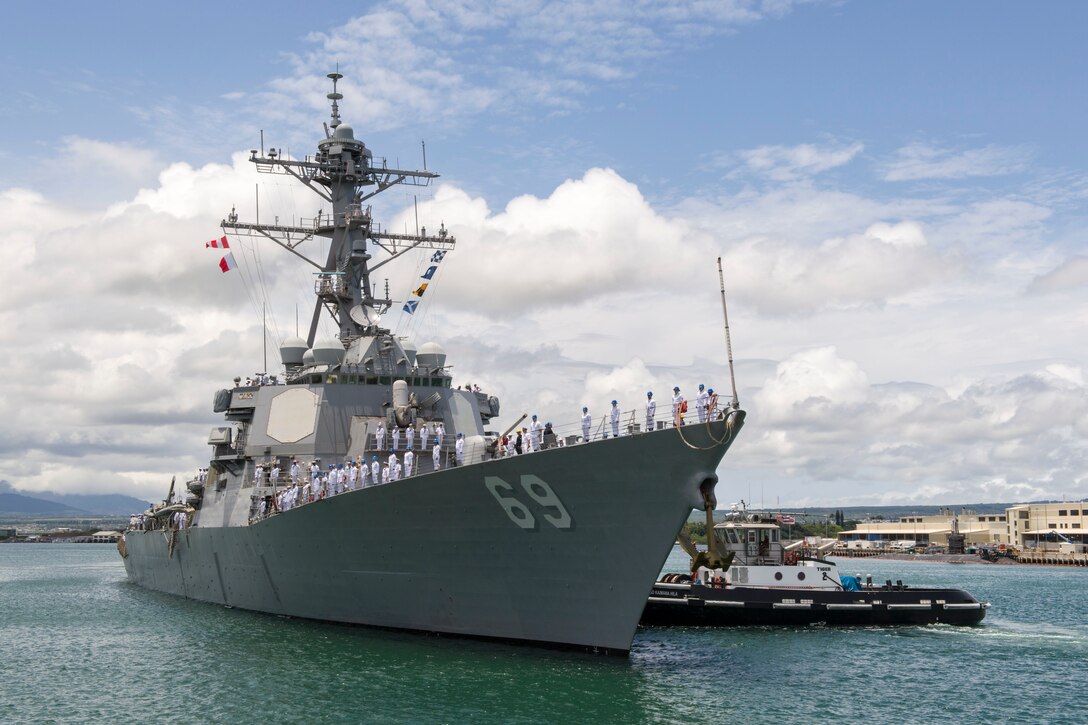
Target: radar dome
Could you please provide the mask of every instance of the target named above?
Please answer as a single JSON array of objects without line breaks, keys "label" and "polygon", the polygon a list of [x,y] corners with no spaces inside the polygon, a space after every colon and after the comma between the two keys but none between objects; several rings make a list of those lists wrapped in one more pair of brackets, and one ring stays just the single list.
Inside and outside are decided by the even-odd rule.
[{"label": "radar dome", "polygon": [[345,349],[339,340],[333,339],[324,339],[316,342],[312,351],[316,363],[328,365],[334,365],[342,363],[345,353]]},{"label": "radar dome", "polygon": [[416,355],[416,362],[418,367],[433,370],[444,367],[446,358],[446,354],[443,348],[438,344],[431,341],[420,346]]},{"label": "radar dome", "polygon": [[351,125],[341,123],[335,130],[333,134],[333,138],[340,139],[354,139],[353,130]]},{"label": "radar dome", "polygon": [[302,364],[305,366],[311,366],[315,364],[315,358],[313,350],[307,349],[304,353],[302,359]]},{"label": "radar dome", "polygon": [[308,348],[306,341],[297,337],[293,337],[285,340],[280,346],[281,361],[285,365],[299,365],[303,363],[304,355]]}]

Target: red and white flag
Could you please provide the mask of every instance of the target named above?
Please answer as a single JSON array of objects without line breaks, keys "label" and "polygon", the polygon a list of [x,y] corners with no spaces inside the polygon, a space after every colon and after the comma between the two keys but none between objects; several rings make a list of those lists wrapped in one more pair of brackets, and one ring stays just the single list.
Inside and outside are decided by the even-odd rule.
[{"label": "red and white flag", "polygon": [[206,243],[206,248],[229,249],[229,244],[226,235],[218,239],[212,240]]},{"label": "red and white flag", "polygon": [[790,525],[795,524],[795,517],[791,515],[784,515],[780,514],[775,517],[778,523]]},{"label": "red and white flag", "polygon": [[222,257],[219,263],[220,270],[224,273],[236,268],[236,262],[233,254],[228,252],[225,256]]}]

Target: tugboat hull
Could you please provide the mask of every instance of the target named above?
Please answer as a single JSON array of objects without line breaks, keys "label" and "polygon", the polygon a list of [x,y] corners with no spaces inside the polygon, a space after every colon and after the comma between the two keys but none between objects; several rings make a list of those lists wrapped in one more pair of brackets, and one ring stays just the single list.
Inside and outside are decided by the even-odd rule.
[{"label": "tugboat hull", "polygon": [[734,587],[718,589],[698,585],[666,584],[659,582],[653,589],[642,616],[641,624],[651,626],[804,626],[816,624],[839,626],[922,625],[929,624],[975,625],[982,621],[989,604],[977,601],[965,591],[952,589],[881,589],[857,591],[819,591]]}]

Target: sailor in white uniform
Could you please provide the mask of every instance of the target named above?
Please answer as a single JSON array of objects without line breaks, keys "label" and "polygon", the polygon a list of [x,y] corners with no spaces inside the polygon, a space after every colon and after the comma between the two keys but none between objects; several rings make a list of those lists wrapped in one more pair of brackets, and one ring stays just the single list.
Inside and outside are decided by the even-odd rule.
[{"label": "sailor in white uniform", "polygon": [[395,465],[391,478],[394,480],[400,480],[403,476],[403,469],[402,464],[398,461]]},{"label": "sailor in white uniform", "polygon": [[672,405],[672,413],[674,426],[679,426],[683,424],[683,405],[685,401],[683,397],[680,393],[680,389],[678,386],[674,386],[673,390]]},{"label": "sailor in white uniform", "polygon": [[517,455],[517,451],[515,447],[516,441],[516,435],[507,435],[507,446],[506,448],[507,456],[513,456]]},{"label": "sailor in white uniform", "polygon": [[379,462],[378,456],[373,456],[373,460],[371,465],[372,481],[375,486],[381,481],[381,466]]},{"label": "sailor in white uniform", "polygon": [[280,468],[278,462],[273,465],[271,470],[270,477],[270,481],[274,486],[279,484],[278,483],[280,475]]},{"label": "sailor in white uniform", "polygon": [[434,445],[432,449],[432,453],[433,469],[436,471],[440,470],[441,448],[441,439],[437,437],[434,440]]},{"label": "sailor in white uniform", "polygon": [[388,464],[383,466],[381,472],[381,479],[383,484],[386,484],[390,482],[390,468]]},{"label": "sailor in white uniform", "polygon": [[[413,473],[414,455],[413,451],[410,449],[404,453],[404,473],[405,477],[410,477]],[[413,429],[409,428],[409,432]]]},{"label": "sailor in white uniform", "polygon": [[316,461],[313,461],[310,466],[311,482],[311,487],[315,486],[319,478],[320,474],[320,469]]},{"label": "sailor in white uniform", "polygon": [[348,490],[355,490],[358,477],[358,466],[354,464],[349,464],[347,475],[347,486]]},{"label": "sailor in white uniform", "polygon": [[395,468],[398,462],[398,459],[395,452],[391,450],[389,457],[387,461],[387,465],[390,471],[390,476],[391,480],[396,480],[392,478],[395,472]]},{"label": "sailor in white uniform", "polygon": [[656,401],[654,401],[652,391],[647,391],[646,418],[646,432],[653,431],[654,427],[656,410]]},{"label": "sailor in white uniform", "polygon": [[590,442],[590,433],[592,421],[592,417],[588,411],[588,407],[583,406],[581,420],[582,429],[584,442]]},{"label": "sailor in white uniform", "polygon": [[256,485],[260,485],[263,483],[264,475],[264,469],[263,464],[259,463],[255,467],[254,482]]},{"label": "sailor in white uniform", "polygon": [[464,466],[464,453],[465,443],[463,433],[458,432],[455,447],[455,452],[456,462],[458,466]]},{"label": "sailor in white uniform", "polygon": [[300,471],[300,467],[297,460],[293,460],[290,470],[290,479],[292,484],[297,484],[299,479]]},{"label": "sailor in white uniform", "polygon": [[543,430],[543,424],[538,420],[538,416],[534,414],[529,427],[530,431],[530,446],[532,451],[537,451],[541,449]]},{"label": "sailor in white uniform", "polygon": [[617,400],[611,400],[610,420],[612,431],[613,438],[619,438],[620,414],[621,412],[618,406]]},{"label": "sailor in white uniform", "polygon": [[398,449],[400,444],[401,430],[399,426],[395,426],[392,430],[391,435],[391,449],[395,451]]},{"label": "sailor in white uniform", "polygon": [[365,488],[368,484],[368,480],[370,471],[369,467],[364,461],[358,464],[359,471],[358,478],[358,488]]},{"label": "sailor in white uniform", "polygon": [[444,423],[440,422],[435,426],[435,434],[437,438],[439,438],[440,442],[444,442],[445,432],[445,428]]},{"label": "sailor in white uniform", "polygon": [[384,450],[386,432],[383,423],[379,422],[378,427],[375,433],[376,441],[376,450]]},{"label": "sailor in white uniform", "polygon": [[700,383],[698,387],[699,392],[696,397],[696,405],[699,421],[701,423],[705,423],[707,419],[708,406],[709,402],[709,394],[706,392],[704,384]]},{"label": "sailor in white uniform", "polygon": [[407,450],[412,450],[414,445],[415,431],[414,426],[409,426],[406,431],[406,446]]}]

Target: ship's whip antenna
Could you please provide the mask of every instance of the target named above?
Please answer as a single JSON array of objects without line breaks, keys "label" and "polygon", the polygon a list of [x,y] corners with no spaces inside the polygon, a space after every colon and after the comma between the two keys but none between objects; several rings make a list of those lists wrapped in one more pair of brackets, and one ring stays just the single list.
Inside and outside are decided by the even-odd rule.
[{"label": "ship's whip antenna", "polygon": [[333,91],[327,94],[327,99],[332,100],[331,109],[331,117],[332,121],[329,125],[335,130],[341,123],[339,113],[338,105],[337,101],[342,99],[343,95],[336,91],[337,81],[344,76],[338,72],[328,73],[327,77],[333,81]]},{"label": "ship's whip antenna", "polygon": [[721,257],[717,257],[717,262],[719,274],[721,298],[722,302],[725,333],[727,348],[728,361],[732,391],[732,409],[739,409],[739,402],[735,380],[733,359],[727,309]]}]

